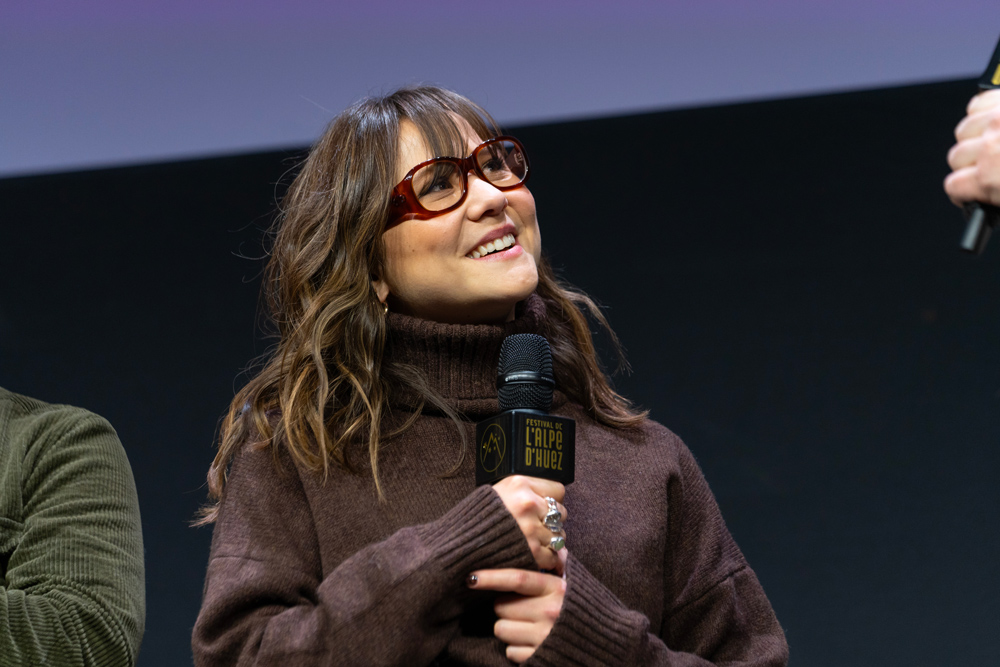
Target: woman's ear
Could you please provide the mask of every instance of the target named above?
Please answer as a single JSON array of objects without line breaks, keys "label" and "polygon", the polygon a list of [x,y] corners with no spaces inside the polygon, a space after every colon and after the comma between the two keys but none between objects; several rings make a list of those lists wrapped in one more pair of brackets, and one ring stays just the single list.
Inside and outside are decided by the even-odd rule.
[{"label": "woman's ear", "polygon": [[389,294],[389,288],[387,283],[383,280],[379,278],[372,278],[372,286],[378,299],[381,303],[385,304]]}]

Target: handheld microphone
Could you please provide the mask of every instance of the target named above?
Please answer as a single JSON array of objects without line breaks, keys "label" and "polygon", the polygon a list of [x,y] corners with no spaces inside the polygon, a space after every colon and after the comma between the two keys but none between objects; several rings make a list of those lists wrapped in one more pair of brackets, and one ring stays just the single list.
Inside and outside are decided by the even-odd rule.
[{"label": "handheld microphone", "polygon": [[[977,255],[981,254],[989,238],[992,229],[1000,224],[1000,208],[980,202],[969,202],[964,205],[963,209],[967,222],[966,230],[961,243],[961,248],[966,251]],[[991,60],[984,73],[977,83],[980,90],[986,90],[1000,88],[1000,42],[999,40]]]},{"label": "handheld microphone", "polygon": [[497,381],[500,414],[478,423],[476,429],[476,485],[492,484],[505,477],[516,474],[542,478],[568,484],[574,480],[575,462],[575,420],[549,415],[555,383],[549,344],[544,337],[532,334],[514,334],[504,340],[500,350]]}]

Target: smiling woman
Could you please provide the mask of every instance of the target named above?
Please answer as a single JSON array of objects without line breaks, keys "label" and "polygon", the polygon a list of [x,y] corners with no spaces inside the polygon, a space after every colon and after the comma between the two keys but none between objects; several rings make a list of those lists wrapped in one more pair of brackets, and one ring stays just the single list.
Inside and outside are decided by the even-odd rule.
[{"label": "smiling woman", "polygon": [[[486,112],[456,93],[423,86],[360,102],[339,116],[316,145],[287,193],[267,270],[267,295],[281,339],[264,368],[235,397],[222,427],[219,451],[208,477],[212,504],[202,522],[216,522],[202,608],[194,629],[193,648],[198,665],[498,665],[531,660],[537,664],[675,664],[780,665],[788,658],[784,635],[756,578],[733,541],[694,459],[680,440],[613,391],[599,367],[585,313],[608,326],[589,297],[556,279],[543,255],[526,150],[515,138],[503,135]],[[556,384],[551,413],[577,421],[576,480],[569,491],[557,482],[517,475],[476,488],[470,441],[476,422],[497,412],[496,369],[501,341],[517,332],[543,335],[551,346]]]},{"label": "smiling woman", "polygon": [[[415,125],[407,120],[400,124],[400,185],[393,192],[400,192],[405,185],[416,205],[407,210],[398,204],[393,212],[397,217],[382,236],[386,257],[384,273],[374,282],[378,297],[394,311],[441,323],[501,323],[513,320],[515,305],[528,297],[538,285],[538,266],[541,256],[541,241],[532,194],[523,184],[527,171],[523,148],[512,138],[492,139],[486,143],[464,119],[454,119],[469,156],[468,160],[431,160],[432,151]],[[519,158],[521,169],[505,168]],[[406,225],[407,219],[418,216],[426,219]],[[406,165],[419,164],[406,173]]]}]

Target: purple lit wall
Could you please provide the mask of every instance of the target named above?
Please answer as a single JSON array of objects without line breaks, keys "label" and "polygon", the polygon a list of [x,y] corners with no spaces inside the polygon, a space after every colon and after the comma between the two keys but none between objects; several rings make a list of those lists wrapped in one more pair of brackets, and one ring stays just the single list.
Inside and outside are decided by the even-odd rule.
[{"label": "purple lit wall", "polygon": [[454,0],[369,2],[229,0],[98,0],[86,3],[63,0],[3,1],[0,5],[0,176],[257,150],[311,142],[334,113],[361,96],[412,82],[432,82],[451,87],[483,103],[504,123],[522,123],[975,76],[984,66],[1000,31],[997,0],[688,0],[681,2],[630,0],[517,0],[488,4]]}]

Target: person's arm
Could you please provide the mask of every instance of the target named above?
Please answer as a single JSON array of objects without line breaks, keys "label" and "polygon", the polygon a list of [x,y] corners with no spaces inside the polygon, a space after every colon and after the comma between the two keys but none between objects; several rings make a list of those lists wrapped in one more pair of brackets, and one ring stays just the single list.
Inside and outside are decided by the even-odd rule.
[{"label": "person's arm", "polygon": [[51,406],[25,420],[17,434],[27,440],[20,466],[22,508],[20,525],[3,527],[20,534],[0,584],[0,656],[1,664],[111,667],[135,665],[143,630],[145,609],[142,537],[136,490],[126,455],[112,427],[103,419],[85,411],[64,406]]},{"label": "person's arm", "polygon": [[[533,631],[545,639],[532,652],[507,653],[520,663],[528,653],[527,665],[587,665],[595,667],[609,665],[684,667],[718,665],[747,667],[787,665],[788,656],[787,642],[764,592],[728,532],[704,477],[687,448],[678,442],[680,475],[668,484],[670,515],[667,539],[664,619],[662,628],[651,628],[647,616],[629,609],[571,554],[567,558],[564,583],[550,574],[497,570],[477,572],[475,588],[505,591],[523,596],[517,604],[524,607],[520,618],[533,617],[537,630],[522,622],[521,638],[530,638]],[[503,624],[507,612],[500,605],[496,608]],[[517,625],[499,626],[503,632],[510,632]]]},{"label": "person's arm", "polygon": [[968,114],[955,129],[956,143],[948,153],[948,162],[953,171],[945,178],[945,190],[954,203],[960,205],[965,202],[976,201],[1000,206],[1000,90],[991,90],[978,95],[971,100],[967,109]]},{"label": "person's arm", "polygon": [[494,488],[479,487],[440,518],[430,523],[401,529],[384,540],[362,549],[323,576],[319,545],[309,504],[299,477],[284,454],[285,474],[277,473],[270,451],[244,451],[234,462],[216,523],[202,609],[194,628],[193,643],[196,665],[278,665],[285,667],[312,665],[429,665],[458,631],[458,619],[468,595],[464,583],[466,575],[477,567],[533,567],[534,561],[523,533]]}]

